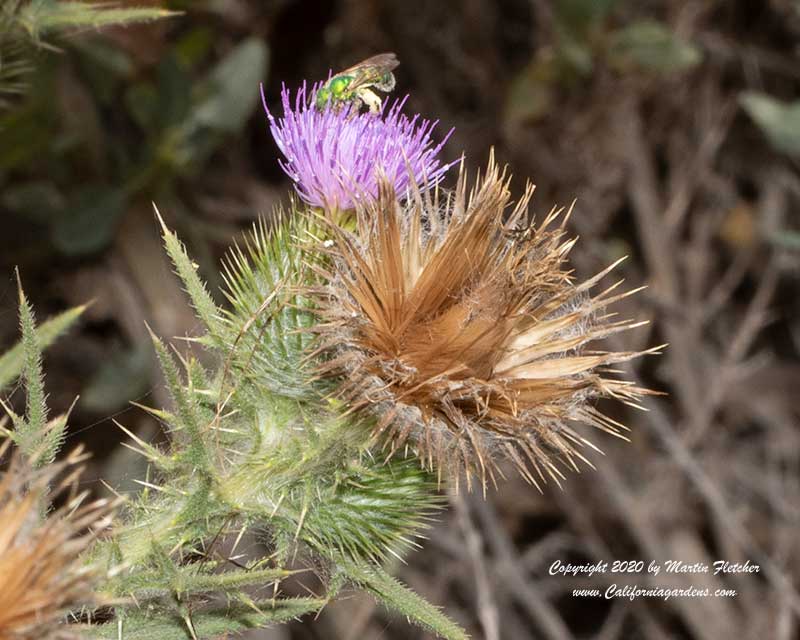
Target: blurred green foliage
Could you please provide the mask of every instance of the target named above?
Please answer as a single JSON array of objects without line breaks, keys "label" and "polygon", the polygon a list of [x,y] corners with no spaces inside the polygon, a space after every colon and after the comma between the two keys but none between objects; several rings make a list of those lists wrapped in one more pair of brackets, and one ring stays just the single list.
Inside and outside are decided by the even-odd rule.
[{"label": "blurred green foliage", "polygon": [[743,108],[764,133],[773,147],[779,151],[796,156],[800,155],[800,100],[789,103],[784,102],[765,94],[757,92],[744,92],[740,98],[740,102]]},{"label": "blurred green foliage", "polygon": [[22,93],[26,88],[25,77],[36,68],[32,57],[36,48],[56,49],[51,43],[47,43],[44,39],[56,35],[63,35],[86,29],[97,29],[102,27],[125,25],[167,17],[174,14],[166,9],[147,7],[121,7],[115,2],[87,2],[48,0],[0,0],[0,102],[6,95]]},{"label": "blurred green foliage", "polygon": [[151,386],[152,362],[150,350],[144,345],[137,345],[128,349],[114,350],[87,382],[81,394],[81,408],[101,414],[113,412],[118,406],[123,406],[133,398],[137,398],[145,394]]},{"label": "blurred green foliage", "polygon": [[[208,70],[208,61],[215,43],[210,31],[201,25],[186,32],[168,47],[155,66],[142,70],[130,53],[99,33],[64,42],[62,55],[40,54],[37,73],[30,76],[27,90],[12,107],[0,114],[0,207],[47,229],[44,240],[64,256],[80,256],[104,250],[112,240],[118,222],[138,196],[169,200],[180,180],[197,174],[227,135],[239,132],[258,103],[257,85],[267,75],[268,47],[258,38],[243,39]],[[69,2],[70,8],[50,15],[33,33],[40,34],[52,24],[73,24],[78,6]],[[94,11],[95,24],[102,24],[121,14]],[[132,132],[120,137],[119,131]]]},{"label": "blurred green foliage", "polygon": [[795,251],[800,251],[800,232],[794,231],[784,230],[773,236],[771,239],[776,245]]},{"label": "blurred green foliage", "polygon": [[[758,92],[743,92],[739,100],[742,107],[764,134],[774,149],[795,158],[800,157],[800,99],[787,103],[766,94]],[[775,233],[770,239],[773,243],[784,248],[795,251],[800,250],[800,232],[786,229]]]},{"label": "blurred green foliage", "polygon": [[518,74],[509,87],[506,106],[506,116],[511,125],[534,121],[546,115],[555,104],[558,88],[570,88],[590,79],[598,63],[620,73],[669,74],[689,69],[701,62],[701,54],[698,48],[678,35],[666,24],[648,19],[627,21],[614,19],[628,4],[622,0],[557,0],[553,5],[554,41],[550,46],[538,49],[530,63]]},{"label": "blurred green foliage", "polygon": [[610,63],[624,70],[633,67],[653,72],[664,73],[678,72],[692,68],[700,62],[701,54],[697,48],[680,38],[665,24],[650,20],[641,20],[614,31],[611,35],[608,51]]}]

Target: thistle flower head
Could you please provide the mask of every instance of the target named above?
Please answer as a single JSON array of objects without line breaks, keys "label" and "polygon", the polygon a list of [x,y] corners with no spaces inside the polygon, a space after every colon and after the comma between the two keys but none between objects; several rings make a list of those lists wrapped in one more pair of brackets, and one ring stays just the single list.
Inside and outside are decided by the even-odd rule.
[{"label": "thistle flower head", "polygon": [[276,119],[265,105],[273,137],[285,159],[279,164],[292,180],[299,195],[308,204],[330,210],[348,210],[354,208],[361,199],[377,197],[379,180],[387,179],[397,194],[402,196],[411,183],[436,184],[451,165],[442,163],[437,157],[452,130],[437,145],[431,135],[438,121],[429,121],[417,115],[409,118],[401,112],[407,97],[393,102],[389,109],[384,105],[378,113],[360,113],[356,107],[316,109],[313,98],[321,85],[315,85],[309,93],[305,84],[295,93],[293,105],[290,91],[285,86],[282,91],[283,116]]},{"label": "thistle flower head", "polygon": [[[47,640],[70,637],[59,623],[67,612],[94,602],[93,586],[96,576],[78,557],[97,534],[87,529],[104,527],[110,505],[104,500],[80,506],[81,495],[68,500],[64,507],[51,513],[42,520],[43,501],[48,491],[48,484],[57,473],[80,462],[80,452],[75,452],[64,463],[52,464],[39,471],[28,470],[20,458],[13,458],[9,468],[0,478],[0,618],[0,638],[7,640]],[[76,477],[73,472],[61,485],[61,491],[71,486]]]},{"label": "thistle flower head", "polygon": [[335,228],[331,264],[321,295],[321,350],[329,354],[321,370],[342,380],[340,392],[357,410],[374,414],[374,434],[393,452],[401,448],[413,449],[427,467],[457,479],[463,471],[494,483],[499,458],[509,458],[529,481],[562,477],[558,462],[574,467],[588,441],[574,427],[581,422],[619,436],[624,427],[599,412],[591,402],[598,397],[612,397],[631,402],[647,390],[603,374],[608,366],[641,354],[586,350],[586,344],[636,325],[632,320],[615,321],[605,308],[628,293],[615,292],[620,282],[597,294],[589,292],[612,267],[585,282],[575,283],[565,261],[574,241],[566,238],[563,210],[553,210],[537,226],[526,221],[531,188],[509,213],[508,178],[491,161],[485,176],[468,195],[463,170],[455,194],[415,192],[407,203],[399,202],[392,184],[384,181],[377,199],[357,206],[358,234]]}]

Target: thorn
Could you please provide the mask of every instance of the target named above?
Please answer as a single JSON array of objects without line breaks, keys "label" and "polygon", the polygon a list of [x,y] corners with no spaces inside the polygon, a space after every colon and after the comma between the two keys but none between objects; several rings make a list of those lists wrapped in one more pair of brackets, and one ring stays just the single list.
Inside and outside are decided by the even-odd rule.
[{"label": "thorn", "polygon": [[191,615],[187,613],[183,618],[191,634],[193,640],[198,640],[198,638],[190,616]]},{"label": "thorn", "polygon": [[308,506],[304,505],[300,515],[296,532],[294,537],[296,542],[299,537],[308,510]]},{"label": "thorn", "polygon": [[121,494],[115,489],[107,482],[101,478],[100,483],[109,491],[114,494],[117,498],[121,500],[125,500],[125,496]]},{"label": "thorn", "polygon": [[233,556],[247,528],[246,524],[242,526],[242,527],[230,551],[230,555]]},{"label": "thorn", "polygon": [[171,233],[167,227],[165,223],[155,202],[151,202],[157,219],[162,229],[163,235],[170,235]]},{"label": "thorn", "polygon": [[169,493],[172,491],[184,496],[188,495],[188,493],[179,489],[173,487],[169,489],[165,487],[161,486],[142,480],[134,479],[134,482],[148,488],[150,488],[163,493]]}]

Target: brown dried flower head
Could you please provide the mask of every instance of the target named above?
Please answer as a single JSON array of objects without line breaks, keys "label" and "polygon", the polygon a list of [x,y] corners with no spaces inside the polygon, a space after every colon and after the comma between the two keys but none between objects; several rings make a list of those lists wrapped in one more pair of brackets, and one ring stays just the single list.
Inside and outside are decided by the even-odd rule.
[{"label": "brown dried flower head", "polygon": [[516,206],[510,207],[509,177],[491,159],[485,175],[468,194],[463,166],[455,193],[414,191],[404,204],[386,183],[376,200],[365,199],[356,211],[357,234],[334,228],[329,267],[321,297],[320,350],[328,355],[321,371],[342,379],[338,392],[354,409],[375,416],[374,435],[384,443],[390,455],[402,448],[414,451],[428,467],[457,481],[465,470],[468,483],[473,475],[495,482],[499,458],[509,458],[529,482],[563,477],[558,462],[574,468],[585,446],[596,448],[574,428],[580,422],[621,437],[624,426],[596,410],[592,400],[610,396],[632,404],[648,390],[607,375],[609,366],[642,355],[634,352],[612,352],[586,349],[586,344],[641,324],[630,320],[617,320],[605,308],[633,291],[617,293],[621,281],[598,293],[589,293],[615,265],[578,285],[565,264],[575,240],[567,238],[564,224],[569,214],[555,208],[538,225],[528,221],[527,207],[534,188],[530,185]]},{"label": "brown dried flower head", "polygon": [[82,496],[71,496],[64,506],[42,518],[49,482],[67,467],[71,468],[71,473],[59,486],[55,493],[73,488],[79,469],[75,466],[84,458],[77,450],[63,462],[49,465],[42,470],[28,469],[20,457],[14,456],[6,472],[0,476],[0,640],[50,640],[73,637],[60,622],[68,612],[94,602],[93,587],[96,576],[79,557],[100,530],[106,527],[110,504],[103,500],[80,506]]}]

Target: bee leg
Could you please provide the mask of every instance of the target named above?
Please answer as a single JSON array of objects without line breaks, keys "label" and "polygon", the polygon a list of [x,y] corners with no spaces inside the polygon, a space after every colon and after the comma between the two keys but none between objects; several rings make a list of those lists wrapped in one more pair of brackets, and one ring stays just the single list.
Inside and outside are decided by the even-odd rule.
[{"label": "bee leg", "polygon": [[358,116],[361,112],[362,107],[364,104],[360,97],[360,96],[355,95],[346,103],[342,103],[342,107],[346,105],[349,110],[348,121]]},{"label": "bee leg", "polygon": [[382,103],[381,98],[369,89],[364,89],[359,96],[363,103],[367,105],[371,113],[379,113],[381,108]]}]

